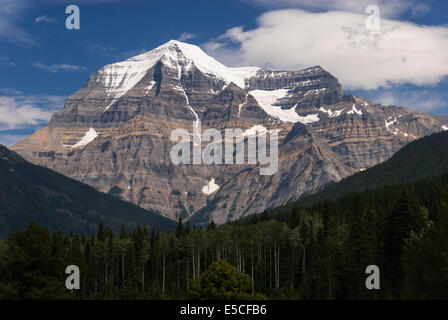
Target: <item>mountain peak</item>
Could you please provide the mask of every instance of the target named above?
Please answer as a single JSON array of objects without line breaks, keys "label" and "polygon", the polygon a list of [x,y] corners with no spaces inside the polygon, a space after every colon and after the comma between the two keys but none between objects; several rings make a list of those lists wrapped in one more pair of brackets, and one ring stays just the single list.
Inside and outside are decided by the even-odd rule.
[{"label": "mountain peak", "polygon": [[[444,128],[446,120],[404,109],[373,104],[363,99],[345,95],[337,79],[318,66],[296,71],[279,71],[254,68],[231,68],[220,63],[197,46],[175,40],[171,40],[146,53],[105,67],[91,76],[86,84],[68,99],[64,109],[54,114],[49,124],[13,147],[21,156],[37,164],[46,166],[121,198],[174,219],[192,217],[198,211],[198,217],[209,217],[218,223],[259,212],[316,191],[328,184],[375,165],[388,158],[409,141]],[[211,128],[242,130],[259,134],[278,131],[276,166],[278,170],[273,178],[260,177],[258,168],[267,168],[261,161],[245,163],[250,151],[244,152],[244,161],[235,166],[202,163],[197,166],[177,165],[170,158],[175,146],[170,137],[177,128],[194,134],[200,123],[200,134]],[[217,192],[209,193],[210,180],[221,186]],[[207,152],[207,142],[204,138],[200,145],[202,152]],[[3,150],[0,146],[0,162]]]},{"label": "mountain peak", "polygon": [[219,62],[215,59],[207,54],[198,46],[174,40],[170,40],[156,48],[145,53],[135,56],[123,61],[107,65],[99,71],[99,81],[107,88],[108,98],[118,99],[131,89],[144,77],[146,73],[160,61],[166,66],[178,70],[179,79],[185,66],[189,67],[193,65],[206,75],[214,77],[221,80],[227,84],[234,83],[243,89],[245,86],[245,80],[255,75],[262,68],[254,67],[228,67]]},{"label": "mountain peak", "polygon": [[195,45],[187,43],[172,39],[153,49],[133,58],[141,57],[143,58],[148,55],[151,55],[156,52],[166,52],[175,50],[184,51],[184,50],[188,52],[190,48],[190,50],[199,50],[203,52],[204,55],[205,53],[196,45]]},{"label": "mountain peak", "polygon": [[[202,50],[199,46],[175,40],[171,40],[153,49],[123,61],[107,65],[100,70],[97,77],[94,78],[95,83],[99,82],[106,89],[107,99],[117,100],[138,84],[144,77],[150,69],[160,62],[166,67],[173,70],[179,80],[185,72],[188,72],[193,66],[205,75],[222,81],[224,86],[233,83],[243,89],[247,89],[247,81],[252,78],[257,77],[274,77],[283,76],[290,73],[277,71],[267,70],[257,67],[228,67],[218,61]],[[313,74],[327,73],[321,66],[315,66],[296,72],[296,74]]]},{"label": "mountain peak", "polygon": [[185,45],[196,46],[188,43],[173,39],[170,40],[160,46],[183,46]]},{"label": "mountain peak", "polygon": [[[156,48],[146,53],[146,54],[150,56],[157,52],[163,53],[163,61],[168,63],[167,58],[176,64],[176,61],[183,61],[188,63],[192,63],[204,74],[213,76],[224,81],[227,84],[234,83],[243,89],[245,86],[244,80],[255,75],[257,71],[262,68],[256,67],[228,67],[218,61],[206,53],[198,46],[176,40],[171,40]],[[173,49],[179,54],[176,56]]]}]

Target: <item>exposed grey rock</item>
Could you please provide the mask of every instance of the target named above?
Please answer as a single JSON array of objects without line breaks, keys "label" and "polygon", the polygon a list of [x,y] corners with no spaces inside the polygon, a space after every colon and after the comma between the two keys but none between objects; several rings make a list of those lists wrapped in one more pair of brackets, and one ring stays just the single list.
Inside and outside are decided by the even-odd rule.
[{"label": "exposed grey rock", "polygon": [[[199,48],[173,41],[154,50],[120,63],[109,65],[91,75],[83,87],[68,98],[63,110],[55,113],[47,125],[12,148],[31,162],[42,165],[145,208],[156,210],[165,216],[175,219],[180,216],[202,222],[212,219],[218,223],[261,212],[265,209],[284,204],[305,194],[314,192],[331,182],[336,181],[386,160],[408,142],[443,129],[448,118],[439,116],[433,116],[400,107],[379,105],[359,97],[346,96],[336,78],[318,66],[295,72],[272,71],[256,68],[228,69],[204,54]],[[279,171],[270,177],[259,175],[260,165],[174,165],[170,159],[171,142],[170,135],[174,129],[183,128],[192,132],[195,123],[199,118],[203,130],[215,128],[223,132],[227,128],[240,128],[244,130],[257,126],[279,130]],[[301,117],[299,122],[293,123],[274,117],[279,111]],[[213,179],[220,188],[208,195],[201,190]],[[90,142],[86,133],[90,129],[90,138],[97,134]],[[269,99],[256,99],[260,95]]]}]

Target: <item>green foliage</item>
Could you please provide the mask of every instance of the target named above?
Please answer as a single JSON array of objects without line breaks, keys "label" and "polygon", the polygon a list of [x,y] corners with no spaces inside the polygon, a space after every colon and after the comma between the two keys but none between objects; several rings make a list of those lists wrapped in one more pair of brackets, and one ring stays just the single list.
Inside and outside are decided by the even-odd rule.
[{"label": "green foliage", "polygon": [[[302,298],[345,299],[433,298],[446,298],[447,294],[443,289],[448,286],[448,280],[445,275],[448,265],[446,252],[448,237],[448,230],[443,223],[448,215],[447,205],[448,193],[448,174],[395,186],[382,186],[375,189],[347,195],[336,200],[322,200],[310,206],[301,207],[298,203],[294,205],[277,209],[267,214],[250,217],[233,224],[244,227],[258,226],[271,221],[277,221],[291,226],[289,244],[291,248],[289,262],[296,273],[292,272],[289,279],[298,290]],[[367,291],[364,284],[366,265],[379,265],[381,272],[381,291]],[[317,226],[316,230],[311,232],[308,226]],[[309,223],[311,217],[317,222]]]},{"label": "green foliage", "polygon": [[[11,235],[7,240],[7,251],[3,253],[5,257],[3,264],[2,276],[5,277],[2,282],[10,285],[8,292],[2,292],[4,298],[40,299],[59,298],[69,298],[68,292],[63,287],[53,285],[65,278],[63,273],[58,277],[55,272],[60,265],[61,260],[67,257],[67,247],[65,247],[60,233],[55,233],[52,239],[48,228],[38,226],[35,222],[31,222],[25,231],[19,231]],[[61,272],[66,268],[62,267]]]},{"label": "green foliage", "polygon": [[236,268],[224,260],[218,260],[209,267],[206,272],[192,282],[190,290],[190,299],[209,300],[240,300],[259,299],[263,297],[254,293],[252,281],[248,275],[239,273]]},{"label": "green foliage", "polygon": [[445,203],[438,221],[428,223],[422,231],[418,232],[412,232],[406,242],[404,258],[405,280],[405,298],[412,299],[448,299],[448,256],[447,252],[448,244],[448,207]]}]

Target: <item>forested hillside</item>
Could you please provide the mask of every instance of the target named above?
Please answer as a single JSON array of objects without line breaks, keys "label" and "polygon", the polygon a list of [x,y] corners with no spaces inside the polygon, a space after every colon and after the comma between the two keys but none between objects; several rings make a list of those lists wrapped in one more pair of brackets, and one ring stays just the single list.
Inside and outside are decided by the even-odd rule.
[{"label": "forested hillside", "polygon": [[0,145],[0,237],[4,237],[14,229],[23,230],[31,220],[55,230],[60,229],[67,234],[71,229],[79,233],[95,231],[101,222],[110,226],[114,231],[118,232],[122,223],[129,227],[137,225],[144,225],[155,226],[160,230],[165,231],[176,227],[174,222],[154,212],[148,211],[136,206],[100,192],[84,184],[57,173],[49,169],[31,164],[14,152]]},{"label": "forested hillside", "polygon": [[[399,299],[414,298],[433,299],[448,298],[448,281],[446,274],[448,263],[446,252],[448,245],[448,174],[399,186],[388,186],[346,196],[337,200],[321,201],[310,207],[294,207],[271,214],[266,213],[249,219],[217,227],[212,223],[205,229],[195,229],[186,224],[179,223],[176,232],[161,233],[140,227],[127,231],[123,228],[118,235],[114,235],[109,228],[101,226],[96,234],[85,235],[54,233],[33,223],[24,231],[15,232],[0,242],[0,298],[50,298],[91,299],[118,298],[122,299],[153,298],[181,299],[191,297],[190,288],[192,282],[208,269],[208,265],[223,258],[252,279],[254,291],[272,299]],[[81,289],[71,295],[65,288],[65,267],[71,263],[81,268]],[[365,268],[371,264],[379,266],[381,273],[381,289],[368,291],[365,287]]]},{"label": "forested hillside", "polygon": [[298,203],[306,204],[310,204],[323,199],[335,198],[355,192],[361,191],[378,186],[400,184],[425,178],[440,175],[448,171],[448,131],[433,134],[412,142],[408,144],[398,151],[394,156],[382,163],[366,170],[353,175],[339,182],[330,185],[316,194],[301,198]]}]

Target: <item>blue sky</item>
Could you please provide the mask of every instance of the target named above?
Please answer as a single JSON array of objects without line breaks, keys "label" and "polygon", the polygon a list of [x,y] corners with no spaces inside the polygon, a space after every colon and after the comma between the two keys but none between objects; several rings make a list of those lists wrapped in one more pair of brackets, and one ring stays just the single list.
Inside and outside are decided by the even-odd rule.
[{"label": "blue sky", "polygon": [[[295,69],[319,64],[340,79],[346,91],[389,104],[397,104],[436,114],[448,114],[447,80],[448,66],[448,1],[380,0],[359,1],[337,0],[281,0],[277,1],[259,0],[126,0],[91,0],[75,1],[53,0],[0,0],[0,144],[11,145],[45,124],[53,112],[62,108],[66,98],[81,87],[89,75],[106,64],[122,60],[151,49],[171,39],[178,39],[201,46],[208,53],[228,65],[255,65],[280,69]],[[368,4],[376,4],[380,10],[383,32],[375,37],[358,28],[357,19],[366,19],[365,9]],[[81,25],[80,30],[69,30],[65,28],[66,8],[71,3],[80,7]],[[338,40],[341,28],[344,37]]]}]

